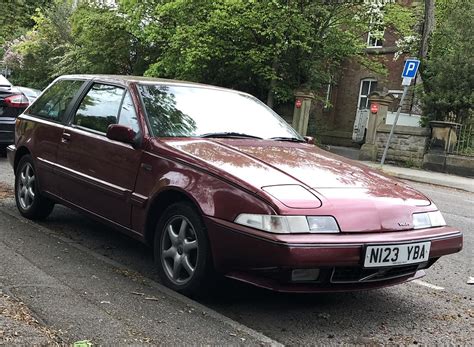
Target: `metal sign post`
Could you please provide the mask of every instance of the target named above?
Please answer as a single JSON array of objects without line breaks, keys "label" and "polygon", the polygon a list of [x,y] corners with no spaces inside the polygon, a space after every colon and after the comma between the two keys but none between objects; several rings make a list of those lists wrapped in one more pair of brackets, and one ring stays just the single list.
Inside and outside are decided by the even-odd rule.
[{"label": "metal sign post", "polygon": [[394,121],[392,125],[382,157],[381,162],[381,167],[384,164],[390,143],[392,137],[397,124],[398,120],[404,100],[407,94],[411,81],[416,75],[420,62],[419,60],[413,59],[408,59],[405,63],[404,69],[402,75],[403,80],[402,84],[404,87],[403,92],[397,111]]}]

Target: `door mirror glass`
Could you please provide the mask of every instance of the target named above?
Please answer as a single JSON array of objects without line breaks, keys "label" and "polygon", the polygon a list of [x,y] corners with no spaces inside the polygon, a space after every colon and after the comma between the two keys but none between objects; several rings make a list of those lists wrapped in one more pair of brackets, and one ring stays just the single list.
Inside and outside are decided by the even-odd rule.
[{"label": "door mirror glass", "polygon": [[135,144],[135,141],[137,133],[132,129],[123,125],[113,124],[108,126],[106,136],[109,139],[125,143],[131,144]]}]

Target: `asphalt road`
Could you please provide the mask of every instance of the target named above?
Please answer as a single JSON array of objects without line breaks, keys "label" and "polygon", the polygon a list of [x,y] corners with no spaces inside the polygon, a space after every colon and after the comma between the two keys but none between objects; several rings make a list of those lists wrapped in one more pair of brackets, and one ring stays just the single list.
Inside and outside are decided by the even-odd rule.
[{"label": "asphalt road", "polygon": [[[151,251],[139,243],[115,232],[77,213],[58,206],[50,217],[39,225],[20,220],[12,199],[0,199],[0,253],[8,255],[9,266],[0,260],[0,284],[6,280],[17,281],[17,287],[10,285],[12,291],[29,305],[43,320],[68,338],[84,337],[101,342],[111,341],[164,343],[173,341],[184,343],[191,341],[209,343],[261,343],[251,331],[257,331],[281,343],[291,345],[356,343],[354,344],[423,344],[430,345],[435,343],[469,345],[474,344],[474,286],[467,283],[474,274],[473,250],[474,246],[474,195],[466,192],[422,184],[409,183],[435,201],[449,224],[464,231],[464,250],[457,254],[443,258],[433,266],[422,280],[380,290],[338,294],[296,295],[280,294],[258,289],[232,281],[224,283],[218,295],[200,302],[198,306],[186,305],[172,296],[163,294],[151,284],[158,280],[153,265]],[[32,259],[52,278],[38,278],[33,291],[26,288],[15,275]],[[206,313],[197,312],[196,308],[207,307],[252,329],[248,332],[219,325],[215,315],[210,322],[201,319]],[[58,314],[60,304],[74,306],[74,300],[66,300],[68,295],[72,298],[88,298],[89,305],[77,308],[79,319],[73,322]],[[14,179],[4,158],[0,158],[0,183],[11,185]],[[58,300],[54,300],[41,291],[53,290]],[[163,312],[175,312],[173,316],[163,316]],[[146,301],[144,296],[161,299]],[[104,265],[108,261],[116,267],[112,268]],[[107,328],[111,330],[107,335],[102,331]],[[102,310],[96,307],[102,302]]]}]

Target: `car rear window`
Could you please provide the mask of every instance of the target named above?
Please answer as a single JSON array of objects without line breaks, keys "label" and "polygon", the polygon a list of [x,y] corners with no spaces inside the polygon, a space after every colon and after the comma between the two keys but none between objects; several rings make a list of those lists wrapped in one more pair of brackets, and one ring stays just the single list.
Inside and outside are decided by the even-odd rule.
[{"label": "car rear window", "polygon": [[73,80],[58,80],[43,93],[43,95],[36,100],[27,111],[28,114],[38,117],[58,122],[63,122],[67,109],[70,103],[85,81]]}]

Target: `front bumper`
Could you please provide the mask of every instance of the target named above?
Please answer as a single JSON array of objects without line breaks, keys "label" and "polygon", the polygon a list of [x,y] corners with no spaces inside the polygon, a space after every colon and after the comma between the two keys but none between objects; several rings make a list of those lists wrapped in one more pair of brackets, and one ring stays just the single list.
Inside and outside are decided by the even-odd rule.
[{"label": "front bumper", "polygon": [[[455,229],[446,227],[407,231],[362,233],[348,233],[320,235],[312,234],[306,235],[270,234],[218,219],[207,217],[205,221],[207,226],[216,270],[236,279],[273,290],[291,292],[313,292],[354,290],[376,288],[400,283],[420,277],[424,275],[423,269],[429,268],[440,256],[458,252],[462,249],[463,239],[462,233]],[[407,243],[421,241],[431,241],[429,261],[421,264],[371,269],[363,269],[364,248],[369,245],[394,244]],[[290,274],[292,269],[320,269],[320,276],[317,281],[309,283],[292,283]]]},{"label": "front bumper", "polygon": [[14,164],[16,152],[16,147],[15,145],[11,145],[7,147],[7,157],[12,168],[14,168]]}]

